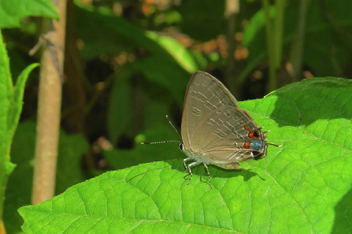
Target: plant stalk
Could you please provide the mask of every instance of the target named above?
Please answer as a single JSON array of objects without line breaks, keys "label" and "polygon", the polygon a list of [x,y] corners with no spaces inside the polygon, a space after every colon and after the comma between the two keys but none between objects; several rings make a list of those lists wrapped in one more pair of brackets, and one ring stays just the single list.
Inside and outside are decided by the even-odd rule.
[{"label": "plant stalk", "polygon": [[63,64],[65,41],[66,13],[66,0],[53,1],[59,11],[60,19],[57,23],[55,20],[45,20],[45,24],[46,33],[45,37],[47,41],[42,58],[40,76],[38,104],[38,117],[36,143],[32,201],[33,204],[37,204],[54,197],[55,187],[56,169],[58,150],[59,129],[60,123],[61,101],[61,96],[63,76]]}]

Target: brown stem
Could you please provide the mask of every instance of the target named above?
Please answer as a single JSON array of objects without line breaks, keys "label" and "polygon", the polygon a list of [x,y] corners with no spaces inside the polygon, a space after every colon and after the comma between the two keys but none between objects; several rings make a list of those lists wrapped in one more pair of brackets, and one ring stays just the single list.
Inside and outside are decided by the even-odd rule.
[{"label": "brown stem", "polygon": [[43,27],[47,30],[45,37],[47,41],[42,58],[40,75],[38,109],[38,118],[36,144],[34,175],[33,186],[32,203],[37,204],[53,197],[55,189],[56,166],[57,158],[61,103],[61,95],[63,75],[63,61],[66,18],[66,0],[53,0],[53,2],[59,10],[60,17],[60,21],[50,20],[44,21],[48,24]]}]

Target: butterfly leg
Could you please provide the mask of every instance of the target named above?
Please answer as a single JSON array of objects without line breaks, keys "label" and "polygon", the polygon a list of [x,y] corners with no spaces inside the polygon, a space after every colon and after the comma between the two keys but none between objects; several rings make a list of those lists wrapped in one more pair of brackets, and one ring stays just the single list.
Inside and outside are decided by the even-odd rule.
[{"label": "butterfly leg", "polygon": [[188,167],[186,163],[188,161],[192,159],[189,157],[188,157],[184,159],[183,162],[185,169],[184,173],[185,172],[189,171],[188,170]]},{"label": "butterfly leg", "polygon": [[201,164],[201,162],[197,162],[197,161],[192,163],[188,165],[187,164],[188,171],[190,175],[190,178],[188,183],[187,184],[187,185],[190,184],[190,183],[192,179],[193,174],[191,170],[191,167],[197,166],[197,165]]},{"label": "butterfly leg", "polygon": [[211,189],[213,188],[211,183],[211,179],[208,167],[204,162],[203,164],[207,172],[209,179],[209,185]]}]

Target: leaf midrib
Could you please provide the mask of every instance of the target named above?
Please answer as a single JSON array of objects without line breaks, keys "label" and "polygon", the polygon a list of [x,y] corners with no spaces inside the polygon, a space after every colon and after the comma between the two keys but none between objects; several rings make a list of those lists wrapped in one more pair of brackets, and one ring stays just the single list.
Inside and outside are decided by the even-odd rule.
[{"label": "leaf midrib", "polygon": [[[140,223],[145,222],[149,222],[147,223],[153,222],[157,223],[158,222],[164,222],[175,223],[184,224],[189,226],[191,225],[198,226],[215,229],[225,231],[231,233],[239,233],[239,231],[218,227],[211,226],[203,224],[199,224],[181,221],[158,219],[137,219],[122,217],[119,218],[110,216],[106,216],[88,215],[69,213],[63,212],[65,213],[56,213],[61,216],[63,215],[76,216],[78,217],[73,220],[75,221],[85,217],[94,218],[95,218],[100,221],[99,222],[103,219],[112,219],[115,221],[127,220],[136,221],[140,221]],[[31,213],[31,217],[34,217],[34,220],[36,220],[35,215],[31,212],[34,212],[42,214],[48,214],[44,218],[40,219],[43,220],[51,216],[57,214],[44,211],[36,210],[34,210],[30,208],[29,207]],[[31,226],[31,222],[27,220],[30,224],[24,224],[27,226]],[[74,223],[72,222],[71,221],[70,225]],[[21,212],[25,211],[26,208]]]}]

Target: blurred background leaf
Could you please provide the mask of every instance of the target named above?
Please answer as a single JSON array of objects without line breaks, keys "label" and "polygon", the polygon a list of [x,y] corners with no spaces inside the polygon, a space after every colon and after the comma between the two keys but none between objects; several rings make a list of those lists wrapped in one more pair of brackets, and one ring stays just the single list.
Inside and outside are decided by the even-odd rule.
[{"label": "blurred background leaf", "polygon": [[208,41],[213,39],[224,33],[225,29],[225,20],[224,16],[225,8],[225,1],[218,1],[215,5],[213,0],[190,0],[188,1],[184,1],[178,8],[179,11],[182,17],[182,21],[180,23],[180,29],[182,32],[199,41]]},{"label": "blurred background leaf", "polygon": [[6,28],[19,27],[21,19],[28,16],[43,16],[52,18],[59,19],[58,13],[55,7],[52,2],[44,0],[15,0],[13,1],[2,1],[0,7],[0,28]]},{"label": "blurred background leaf", "polygon": [[[184,156],[183,152],[179,148],[180,143],[174,142],[167,143],[163,144],[149,145],[141,145],[141,142],[147,141],[151,141],[155,142],[169,140],[180,140],[172,127],[166,128],[164,124],[159,124],[136,137],[135,146],[133,150],[108,150],[104,151],[104,155],[110,164],[116,169],[120,169],[125,168],[142,163],[172,159],[183,158]],[[139,138],[143,139],[143,141],[138,141]]]}]

